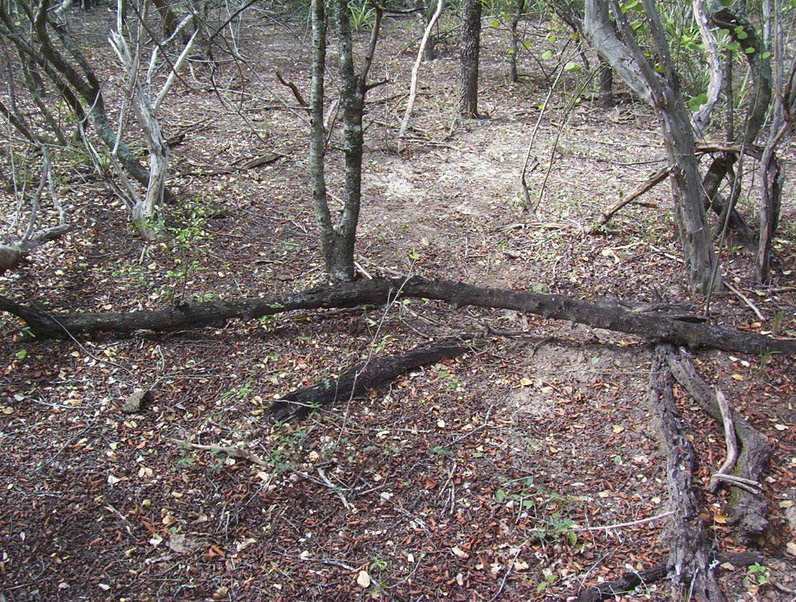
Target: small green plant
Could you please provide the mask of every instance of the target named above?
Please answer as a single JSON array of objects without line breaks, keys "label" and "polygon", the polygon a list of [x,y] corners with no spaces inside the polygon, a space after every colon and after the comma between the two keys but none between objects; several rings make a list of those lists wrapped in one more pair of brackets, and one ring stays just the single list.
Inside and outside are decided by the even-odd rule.
[{"label": "small green plant", "polygon": [[297,429],[288,423],[276,423],[270,437],[270,444],[271,450],[266,459],[272,464],[274,472],[277,474],[292,470],[297,458],[301,456],[302,452],[303,442],[309,432],[305,429]]},{"label": "small green plant", "polygon": [[548,572],[543,575],[543,579],[537,583],[536,588],[536,592],[537,594],[541,593],[551,584],[558,579],[558,575],[556,573]]},{"label": "small green plant", "polygon": [[445,383],[444,387],[446,391],[451,392],[457,391],[463,387],[462,383],[458,380],[456,376],[444,369],[441,369],[438,374],[441,379],[445,379]]},{"label": "small green plant", "polygon": [[500,488],[494,493],[498,502],[511,501],[518,507],[518,512],[523,512],[534,519],[528,535],[539,540],[563,540],[573,547],[579,544],[577,532],[573,528],[577,523],[565,513],[573,511],[573,505],[579,500],[571,497],[562,495],[545,487],[534,484],[530,477],[516,482],[509,482],[510,486],[519,488],[513,492],[508,488]]},{"label": "small green plant", "polygon": [[274,329],[277,323],[277,317],[274,315],[266,315],[260,317],[259,320],[260,325],[267,331],[270,331]]},{"label": "small green plant", "polygon": [[770,582],[770,569],[766,566],[758,563],[754,563],[747,568],[747,576],[754,585],[761,586]]},{"label": "small green plant", "polygon": [[358,31],[363,28],[372,24],[375,18],[374,9],[367,0],[362,0],[362,1],[349,4],[349,16],[351,27],[353,31]]},{"label": "small green plant", "polygon": [[184,455],[177,463],[177,465],[182,468],[189,468],[195,465],[196,461],[197,461],[196,457],[189,455]]}]

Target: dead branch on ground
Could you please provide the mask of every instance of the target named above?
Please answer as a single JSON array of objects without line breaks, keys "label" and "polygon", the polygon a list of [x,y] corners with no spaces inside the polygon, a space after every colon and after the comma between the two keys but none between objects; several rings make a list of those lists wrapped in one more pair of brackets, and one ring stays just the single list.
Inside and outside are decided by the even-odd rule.
[{"label": "dead branch on ground", "polygon": [[[650,405],[657,423],[661,449],[667,456],[667,478],[671,505],[676,512],[669,523],[667,538],[670,552],[667,561],[668,573],[678,594],[692,593],[698,600],[711,601],[721,601],[725,600],[715,574],[708,541],[700,515],[702,506],[697,498],[693,474],[696,469],[696,457],[691,443],[683,426],[683,420],[676,406],[672,388],[672,374],[667,362],[667,355],[672,352],[666,345],[656,347],[650,378]],[[681,595],[675,594],[675,599],[681,599]]]},{"label": "dead branch on ground", "polygon": [[[771,444],[742,416],[736,411],[729,407],[734,430],[741,445],[740,451],[733,476],[737,479],[728,482],[731,491],[729,521],[733,525],[744,541],[749,542],[762,535],[768,530],[768,508],[759,488],[742,486],[759,483],[768,463],[772,450]],[[717,421],[722,421],[722,415],[716,395],[711,388],[697,372],[684,352],[667,354],[666,359],[673,375],[690,396],[710,415]]]},{"label": "dead branch on ground", "polygon": [[[601,600],[613,598],[619,595],[630,592],[641,586],[650,585],[665,578],[668,571],[663,563],[642,571],[632,571],[624,573],[620,579],[604,582],[581,591],[575,602],[597,602]],[[734,553],[718,552],[715,559],[722,563],[728,563],[738,567],[746,567],[756,563],[765,564],[766,560],[762,555],[755,552],[738,552]]]},{"label": "dead branch on ground", "polygon": [[465,305],[497,309],[507,309],[539,315],[548,319],[563,320],[639,336],[648,340],[693,348],[705,347],[751,354],[770,352],[796,354],[796,340],[775,338],[713,325],[687,322],[625,310],[620,307],[588,302],[564,296],[533,293],[529,291],[479,287],[458,282],[413,277],[406,279],[377,279],[319,287],[299,292],[254,299],[185,303],[162,310],[144,310],[125,313],[95,313],[63,314],[28,305],[0,296],[0,310],[13,314],[24,321],[32,334],[39,338],[65,338],[104,332],[126,334],[141,330],[167,331],[220,325],[231,319],[248,320],[295,310],[356,307],[366,305],[381,305],[397,298],[423,298],[444,301],[458,307]]},{"label": "dead branch on ground", "polygon": [[474,341],[450,340],[422,345],[405,353],[372,359],[349,369],[337,378],[326,378],[320,384],[290,392],[274,402],[271,409],[274,422],[284,422],[307,414],[313,410],[341,399],[350,399],[393,379],[404,372],[465,353],[478,344]]}]

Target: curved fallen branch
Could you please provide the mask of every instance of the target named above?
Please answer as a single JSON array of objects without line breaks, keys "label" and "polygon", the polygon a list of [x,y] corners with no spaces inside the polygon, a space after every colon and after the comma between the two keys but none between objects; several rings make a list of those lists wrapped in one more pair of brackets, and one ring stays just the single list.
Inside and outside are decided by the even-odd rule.
[{"label": "curved fallen branch", "polygon": [[460,355],[472,349],[475,343],[456,340],[450,340],[419,346],[405,353],[372,359],[350,369],[337,378],[328,378],[319,384],[294,391],[283,396],[272,404],[273,420],[279,422],[285,422],[293,418],[305,415],[318,407],[332,403],[339,399],[347,400],[360,395],[366,391],[392,379],[409,370]]},{"label": "curved fallen branch", "polygon": [[0,311],[6,311],[22,319],[34,336],[41,338],[61,338],[105,332],[123,334],[141,330],[167,331],[217,325],[231,319],[252,319],[294,310],[354,307],[364,305],[381,305],[397,298],[424,298],[444,301],[458,307],[466,305],[497,309],[509,309],[635,335],[651,341],[695,348],[705,347],[751,354],[770,352],[796,354],[796,339],[779,339],[712,325],[687,322],[625,310],[615,304],[608,305],[588,302],[560,295],[539,294],[526,291],[481,287],[445,280],[430,280],[415,277],[407,279],[378,279],[318,287],[299,292],[256,299],[188,303],[162,310],[144,310],[125,313],[86,313],[73,315],[50,312],[0,297]]},{"label": "curved fallen branch", "polygon": [[[768,464],[772,451],[771,444],[736,411],[730,408],[733,426],[741,446],[740,454],[736,463],[734,475],[741,479],[740,483],[758,483]],[[730,480],[731,490],[729,521],[739,533],[743,541],[749,542],[765,533],[769,527],[767,503],[759,491],[751,491]],[[667,356],[667,362],[674,376],[692,398],[710,415],[717,421],[722,421],[721,411],[715,394],[709,385],[698,374],[689,360],[683,353],[678,354],[672,353]]]}]

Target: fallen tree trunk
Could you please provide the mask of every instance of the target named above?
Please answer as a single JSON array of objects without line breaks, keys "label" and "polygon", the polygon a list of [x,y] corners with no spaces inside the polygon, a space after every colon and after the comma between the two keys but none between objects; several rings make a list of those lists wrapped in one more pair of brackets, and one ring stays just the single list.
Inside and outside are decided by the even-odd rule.
[{"label": "fallen tree trunk", "polygon": [[480,287],[444,280],[428,280],[414,277],[407,279],[378,279],[318,287],[300,292],[263,298],[224,302],[183,303],[176,307],[160,310],[146,310],[123,313],[107,313],[59,314],[20,304],[0,296],[0,311],[6,311],[24,320],[31,333],[40,338],[62,338],[104,332],[122,334],[142,330],[168,331],[214,325],[232,319],[252,319],[294,310],[353,307],[364,305],[379,305],[401,298],[424,298],[445,301],[457,307],[467,305],[499,309],[509,309],[635,335],[654,341],[695,348],[705,347],[751,354],[774,352],[796,354],[796,339],[776,339],[757,334],[711,325],[686,322],[624,310],[617,306],[592,303],[560,295],[537,294],[525,291]]},{"label": "fallen tree trunk", "polygon": [[[735,410],[731,409],[732,422],[741,447],[734,475],[750,481],[760,482],[772,452],[772,445]],[[730,486],[731,494],[729,520],[744,542],[748,543],[765,534],[769,527],[767,503],[762,493],[753,493],[737,486]],[[700,376],[686,356],[672,352],[667,355],[666,360],[675,378],[699,405],[718,422],[722,422],[721,412],[715,394],[707,383]]]},{"label": "fallen tree trunk", "polygon": [[[624,573],[620,579],[601,583],[583,590],[577,597],[576,602],[596,602],[606,599],[613,598],[624,593],[633,592],[638,586],[646,586],[661,580],[669,574],[665,564],[659,564],[648,569],[639,572],[633,571]],[[746,552],[726,553],[718,552],[715,559],[722,563],[729,563],[737,567],[746,567],[756,563],[765,564],[766,560],[762,555],[755,552]]]},{"label": "fallen tree trunk", "polygon": [[328,378],[319,384],[291,392],[274,401],[271,408],[274,422],[283,422],[302,416],[321,406],[331,404],[338,400],[348,400],[360,395],[366,391],[393,379],[409,370],[463,354],[473,348],[473,343],[459,340],[449,340],[440,342],[419,346],[405,353],[377,358],[364,362],[350,369],[337,378]]},{"label": "fallen tree trunk", "polygon": [[717,581],[710,552],[710,543],[705,535],[704,526],[700,517],[701,505],[697,499],[693,475],[696,469],[695,453],[683,427],[683,420],[676,406],[672,389],[672,375],[667,363],[667,357],[671,352],[667,346],[662,345],[657,348],[653,359],[650,381],[650,405],[657,423],[661,447],[667,457],[667,479],[671,505],[675,513],[669,521],[667,537],[669,548],[667,564],[669,576],[677,591],[672,599],[685,599],[694,596],[697,600],[722,602],[726,599]]}]

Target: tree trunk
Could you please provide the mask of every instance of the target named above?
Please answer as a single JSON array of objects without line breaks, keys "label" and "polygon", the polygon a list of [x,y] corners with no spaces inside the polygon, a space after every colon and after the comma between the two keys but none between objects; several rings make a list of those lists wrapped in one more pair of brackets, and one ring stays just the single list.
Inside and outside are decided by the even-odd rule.
[{"label": "tree trunk", "polygon": [[[421,55],[423,61],[431,61],[436,59],[436,35],[430,31],[425,44],[423,47]],[[428,28],[429,24],[433,24],[434,18],[437,8],[438,0],[427,0],[426,6],[423,12],[423,22],[424,30]]]},{"label": "tree trunk", "polygon": [[311,128],[309,162],[309,169],[312,192],[312,200],[319,236],[321,250],[327,270],[332,263],[335,240],[331,214],[328,207],[325,176],[326,130],[324,126],[324,94],[326,59],[326,33],[327,27],[324,0],[312,0],[311,7],[312,41],[312,75],[310,99],[311,111]]},{"label": "tree trunk", "polygon": [[312,0],[312,45],[313,49],[311,99],[311,111],[312,125],[310,145],[310,173],[312,185],[313,203],[327,276],[331,282],[345,282],[353,280],[355,275],[354,256],[356,233],[361,202],[361,187],[363,144],[363,126],[362,121],[365,95],[368,89],[366,82],[375,51],[382,15],[382,8],[375,6],[375,20],[368,49],[359,73],[355,71],[348,6],[346,0],[332,0],[332,9],[339,46],[339,65],[341,77],[341,103],[343,122],[343,150],[345,158],[345,186],[343,211],[338,224],[334,224],[328,205],[325,178],[325,155],[326,133],[323,118],[327,17],[323,0]]},{"label": "tree trunk", "polygon": [[343,122],[343,149],[345,157],[345,192],[343,213],[338,226],[332,262],[327,268],[332,281],[352,281],[355,275],[354,256],[357,226],[361,202],[361,186],[363,143],[363,133],[362,120],[365,90],[364,82],[355,71],[347,0],[334,0],[335,18],[338,41],[341,78],[341,101]]},{"label": "tree trunk", "polygon": [[609,109],[614,107],[613,86],[613,70],[609,64],[601,57],[599,57],[600,68],[599,79],[599,93],[598,91],[599,106],[605,109]]},{"label": "tree trunk", "polygon": [[478,119],[478,84],[481,22],[481,15],[482,9],[481,0],[464,0],[462,33],[460,53],[461,63],[461,75],[459,97],[459,115],[466,119]]},{"label": "tree trunk", "polygon": [[719,156],[713,159],[703,179],[702,185],[706,210],[712,210],[719,218],[719,228],[723,227],[726,219],[727,227],[736,237],[737,241],[746,246],[754,246],[755,233],[734,206],[734,199],[730,198],[726,202],[719,199],[719,188],[725,177],[730,176],[731,182],[734,177],[733,167],[736,162],[736,154],[731,152],[721,152]]},{"label": "tree trunk", "polygon": [[662,75],[651,64],[640,47],[633,31],[624,14],[618,8],[614,12],[615,26],[609,17],[607,0],[587,0],[585,7],[584,31],[602,57],[620,75],[630,88],[657,112],[670,163],[672,191],[675,207],[675,215],[686,265],[686,276],[691,287],[695,292],[706,294],[712,286],[716,288],[720,286],[720,276],[707,223],[694,140],[689,116],[680,92],[678,80],[660,19],[652,0],[642,0],[654,43],[663,64]]},{"label": "tree trunk", "polygon": [[[167,0],[151,0],[160,15],[163,25],[163,33],[165,38],[170,38],[177,31],[180,21],[171,9]],[[182,40],[184,44],[188,42],[187,32],[183,34]]]},{"label": "tree trunk", "polygon": [[525,0],[516,0],[515,11],[510,22],[511,44],[509,55],[510,64],[509,78],[512,83],[517,83],[519,80],[517,65],[518,65],[518,56],[520,49],[520,41],[518,33],[518,28],[520,20],[525,10]]},{"label": "tree trunk", "polygon": [[683,250],[688,280],[696,292],[706,294],[712,289],[719,289],[722,279],[717,269],[715,282],[712,281],[717,259],[713,251],[712,238],[703,202],[702,184],[690,121],[678,91],[666,88],[667,101],[659,114],[671,169],[670,178],[675,205],[676,221]]}]

